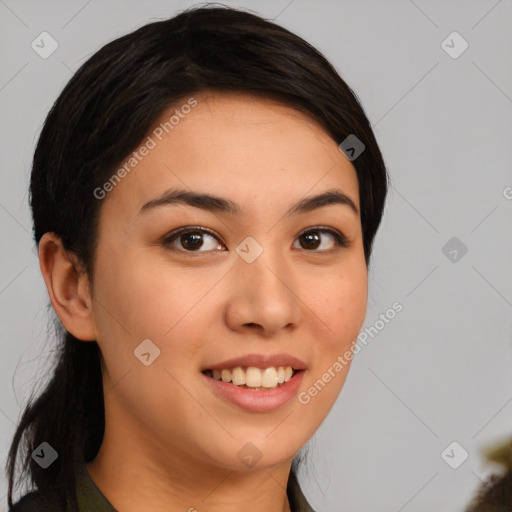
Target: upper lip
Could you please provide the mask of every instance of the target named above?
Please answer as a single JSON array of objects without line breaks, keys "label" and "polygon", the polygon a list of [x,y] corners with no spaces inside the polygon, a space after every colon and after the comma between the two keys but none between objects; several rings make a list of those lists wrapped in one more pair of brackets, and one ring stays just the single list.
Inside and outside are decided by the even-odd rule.
[{"label": "upper lip", "polygon": [[257,354],[250,354],[233,358],[204,367],[203,370],[217,370],[234,368],[239,366],[256,367],[265,368],[270,367],[289,366],[297,370],[303,370],[307,368],[305,362],[296,357],[282,353],[280,354],[271,355]]}]

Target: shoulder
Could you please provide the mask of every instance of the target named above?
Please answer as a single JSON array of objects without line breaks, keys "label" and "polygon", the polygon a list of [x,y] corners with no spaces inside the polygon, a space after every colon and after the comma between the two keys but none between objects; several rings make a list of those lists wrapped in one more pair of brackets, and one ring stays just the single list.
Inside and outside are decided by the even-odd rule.
[{"label": "shoulder", "polygon": [[57,505],[57,500],[48,493],[43,493],[37,490],[30,492],[24,496],[9,509],[8,512],[67,512],[61,507]]}]

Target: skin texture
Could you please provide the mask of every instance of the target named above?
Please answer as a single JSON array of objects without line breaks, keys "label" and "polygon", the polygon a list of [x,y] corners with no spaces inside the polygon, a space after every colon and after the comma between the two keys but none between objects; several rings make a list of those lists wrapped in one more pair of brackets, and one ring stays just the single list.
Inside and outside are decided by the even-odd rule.
[{"label": "skin texture", "polygon": [[[80,340],[97,340],[102,352],[106,418],[105,438],[96,459],[87,465],[90,475],[115,508],[123,512],[176,510],[277,512],[290,510],[285,491],[292,459],[322,423],[335,401],[348,373],[347,365],[305,406],[296,397],[274,412],[247,412],[217,396],[206,384],[200,370],[212,364],[251,353],[269,354],[288,353],[305,361],[307,368],[299,392],[309,389],[354,342],[362,326],[367,306],[367,270],[364,257],[360,217],[346,205],[333,204],[290,217],[283,215],[290,206],[305,197],[336,188],[351,198],[359,211],[358,183],[355,169],[324,129],[307,115],[272,101],[236,94],[203,93],[194,96],[198,103],[102,200],[92,296],[87,276],[72,266],[73,255],[64,253],[58,237],[47,232],[40,243],[41,268],[53,306],[65,328]],[[167,205],[139,213],[142,206],[173,187],[213,194],[239,203],[245,212],[238,216],[182,205]],[[202,226],[215,234],[204,236],[202,248],[186,252],[183,236],[164,246],[163,238],[182,226]],[[301,232],[316,225],[343,232],[349,244],[340,248],[331,234],[319,232],[321,246],[301,241]],[[249,235],[263,247],[263,253],[250,265],[235,252],[236,247]],[[162,353],[147,367],[134,356],[135,348],[149,338]],[[242,464],[236,453],[249,441],[261,451],[261,459],[251,469]],[[176,106],[162,115],[162,121],[170,117]]]}]

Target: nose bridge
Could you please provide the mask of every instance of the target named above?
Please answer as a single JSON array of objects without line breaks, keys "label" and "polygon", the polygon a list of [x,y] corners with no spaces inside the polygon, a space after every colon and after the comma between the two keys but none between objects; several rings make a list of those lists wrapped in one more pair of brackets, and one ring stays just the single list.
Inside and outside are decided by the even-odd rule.
[{"label": "nose bridge", "polygon": [[235,263],[233,276],[237,288],[236,299],[231,305],[233,315],[231,316],[239,326],[245,324],[259,324],[264,330],[273,331],[284,326],[298,322],[300,311],[297,298],[293,290],[293,275],[279,251],[271,249],[270,243],[261,244],[251,237],[247,237],[236,249],[238,257]]},{"label": "nose bridge", "polygon": [[253,260],[249,262],[240,257],[241,261],[236,262],[239,270],[244,277],[243,281],[247,282],[250,286],[248,290],[246,288],[245,293],[267,295],[268,300],[290,300],[291,273],[283,263],[282,258],[277,252],[267,247]]}]

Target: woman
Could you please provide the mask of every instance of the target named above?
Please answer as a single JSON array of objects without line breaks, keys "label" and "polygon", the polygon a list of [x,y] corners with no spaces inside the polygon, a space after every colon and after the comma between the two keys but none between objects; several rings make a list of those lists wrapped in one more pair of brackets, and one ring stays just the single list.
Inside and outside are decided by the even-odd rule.
[{"label": "woman", "polygon": [[[387,190],[386,169],[371,127],[353,92],[320,53],[296,35],[260,17],[234,9],[216,7],[187,10],[172,19],[151,23],[104,46],[79,69],[60,95],[47,118],[35,152],[31,181],[31,204],[41,269],[53,308],[63,328],[62,345],[51,381],[36,400],[27,405],[9,452],[9,505],[14,512],[33,510],[157,511],[164,510],[312,511],[296,479],[299,452],[329,413],[345,381],[357,335],[364,321],[367,299],[367,277],[373,240],[380,223]],[[36,488],[13,506],[12,498],[18,462]]]}]

